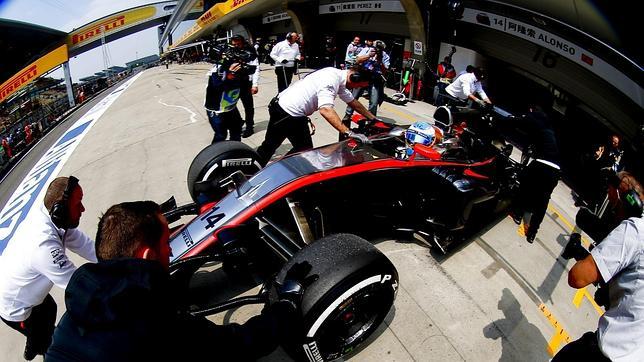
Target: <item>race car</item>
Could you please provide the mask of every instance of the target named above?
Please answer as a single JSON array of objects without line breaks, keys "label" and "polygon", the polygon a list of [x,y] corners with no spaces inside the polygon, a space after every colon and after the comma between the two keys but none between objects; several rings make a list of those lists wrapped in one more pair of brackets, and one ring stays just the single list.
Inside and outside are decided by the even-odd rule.
[{"label": "race car", "polygon": [[452,120],[459,115],[454,109],[444,108],[435,113],[436,121],[430,128],[435,136],[431,142],[413,142],[412,127],[407,129],[382,122],[360,123],[359,131],[370,136],[370,143],[364,144],[352,139],[286,156],[261,168],[256,152],[242,142],[226,141],[208,146],[197,155],[190,167],[187,181],[193,204],[167,207],[166,217],[172,222],[187,214],[199,215],[175,231],[170,242],[172,250],[171,272],[180,279],[187,279],[208,260],[222,260],[224,269],[232,273],[254,262],[264,264],[268,258],[281,267],[275,278],[267,282],[258,295],[233,299],[191,312],[198,315],[211,314],[245,304],[270,302],[275,295],[274,285],[284,282],[286,271],[297,263],[306,262],[312,265],[311,274],[317,274],[319,279],[306,288],[301,308],[305,326],[301,338],[283,347],[293,358],[317,361],[337,359],[355,350],[378,328],[393,304],[398,286],[398,274],[392,263],[370,243],[358,235],[368,237],[390,232],[416,233],[444,253],[476,225],[505,210],[518,184],[519,165],[510,158],[511,147],[497,147],[492,141],[480,137],[463,122]]}]

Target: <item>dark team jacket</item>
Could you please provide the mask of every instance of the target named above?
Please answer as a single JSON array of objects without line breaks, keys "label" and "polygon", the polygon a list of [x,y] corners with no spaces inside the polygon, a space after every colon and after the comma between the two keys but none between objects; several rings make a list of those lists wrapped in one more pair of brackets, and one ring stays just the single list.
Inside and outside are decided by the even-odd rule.
[{"label": "dark team jacket", "polygon": [[278,303],[248,321],[243,325],[234,324],[219,326],[205,319],[178,312],[173,297],[177,294],[171,289],[168,273],[157,262],[140,259],[122,259],[83,265],[74,273],[66,290],[65,299],[67,310],[55,330],[52,343],[46,354],[45,361],[90,361],[94,362],[139,361],[252,360],[269,353],[275,349],[286,332],[293,311],[284,304]]},{"label": "dark team jacket", "polygon": [[530,112],[523,117],[524,125],[530,139],[531,144],[534,146],[534,152],[532,157],[536,159],[541,159],[560,165],[560,155],[555,132],[551,120],[545,113],[536,111],[538,112]]},{"label": "dark team jacket", "polygon": [[235,108],[240,96],[240,89],[242,85],[241,78],[248,78],[248,75],[241,76],[237,75],[234,76],[230,75],[227,69],[228,65],[222,65],[216,64],[208,74],[208,82],[206,90],[205,109],[218,112],[225,112],[230,111]]}]

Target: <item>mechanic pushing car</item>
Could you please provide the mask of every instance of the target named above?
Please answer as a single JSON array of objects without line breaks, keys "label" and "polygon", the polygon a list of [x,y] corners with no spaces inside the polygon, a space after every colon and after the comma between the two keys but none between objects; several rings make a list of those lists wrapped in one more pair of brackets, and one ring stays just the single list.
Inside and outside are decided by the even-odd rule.
[{"label": "mechanic pushing car", "polygon": [[349,89],[366,87],[374,74],[359,67],[344,70],[328,67],[316,71],[286,89],[273,98],[269,104],[269,113],[270,117],[264,141],[257,150],[259,161],[264,167],[277,149],[287,137],[293,146],[288,154],[313,148],[312,138],[308,128],[309,116],[317,110],[340,133],[363,142],[369,142],[365,135],[353,132],[347,126],[343,125],[340,118],[334,109],[334,101],[337,96],[362,115],[371,121],[377,118],[355,99]]},{"label": "mechanic pushing car", "polygon": [[278,301],[263,309],[262,315],[252,317],[242,325],[233,323],[225,326],[218,326],[202,317],[196,317],[178,307],[177,298],[178,293],[168,274],[170,254],[168,223],[158,204],[152,201],[137,201],[118,204],[109,208],[99,221],[96,239],[96,252],[99,262],[95,264],[85,264],[74,273],[67,288],[65,298],[67,310],[55,330],[52,343],[46,354],[46,361],[188,361],[217,359],[223,361],[236,360],[247,361],[271,353],[280,342],[291,338],[291,333],[296,333],[299,324],[298,309],[307,282],[297,276],[310,271],[310,264],[300,263],[293,266],[287,274],[287,278],[277,289]]}]

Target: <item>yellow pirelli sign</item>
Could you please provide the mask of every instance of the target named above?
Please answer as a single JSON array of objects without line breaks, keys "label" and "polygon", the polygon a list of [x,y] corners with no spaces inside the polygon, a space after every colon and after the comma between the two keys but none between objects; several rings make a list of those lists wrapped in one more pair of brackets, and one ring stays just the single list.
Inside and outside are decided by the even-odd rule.
[{"label": "yellow pirelli sign", "polygon": [[36,79],[55,67],[67,61],[68,57],[67,45],[62,45],[27,66],[6,81],[0,85],[0,102],[2,102],[10,96],[25,86],[32,81]]},{"label": "yellow pirelli sign", "polygon": [[146,6],[116,14],[100,19],[72,32],[68,35],[67,44],[71,50],[100,39],[104,32],[106,36],[110,34],[130,27],[153,18],[157,12],[156,6]]},{"label": "yellow pirelli sign", "polygon": [[216,4],[198,18],[193,26],[185,33],[181,37],[174,45],[169,48],[169,50],[191,39],[196,34],[204,30],[216,21],[226,15],[254,1],[255,0],[228,0],[228,1]]}]

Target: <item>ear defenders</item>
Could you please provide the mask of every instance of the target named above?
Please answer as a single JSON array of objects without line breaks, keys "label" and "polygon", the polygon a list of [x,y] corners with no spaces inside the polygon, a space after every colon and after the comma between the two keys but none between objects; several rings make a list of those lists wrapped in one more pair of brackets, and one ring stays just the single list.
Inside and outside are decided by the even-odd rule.
[{"label": "ear defenders", "polygon": [[50,212],[50,216],[54,224],[59,228],[68,229],[70,225],[69,214],[69,202],[71,195],[74,190],[78,185],[79,180],[73,176],[69,176],[67,185],[64,191],[62,198],[53,204]]},{"label": "ear defenders", "polygon": [[286,40],[291,41],[292,41],[293,36],[293,32],[288,32],[286,35]]},{"label": "ear defenders", "polygon": [[354,83],[366,82],[370,82],[372,78],[372,73],[368,71],[364,70],[355,70],[349,77],[350,81]]}]

